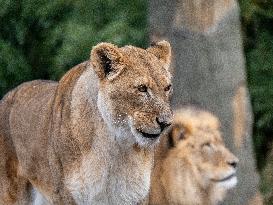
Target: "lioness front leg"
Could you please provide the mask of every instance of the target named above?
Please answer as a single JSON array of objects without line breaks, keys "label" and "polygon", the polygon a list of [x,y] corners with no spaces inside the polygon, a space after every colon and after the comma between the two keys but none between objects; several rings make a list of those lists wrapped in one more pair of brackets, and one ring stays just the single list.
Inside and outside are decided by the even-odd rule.
[{"label": "lioness front leg", "polygon": [[49,157],[49,164],[50,166],[51,174],[53,181],[54,188],[53,192],[52,201],[53,205],[77,205],[71,195],[65,187],[63,179],[64,179],[63,172],[63,167],[61,163],[61,161],[58,156],[57,157],[55,153],[52,145],[51,147],[48,151],[48,154],[52,157]]}]

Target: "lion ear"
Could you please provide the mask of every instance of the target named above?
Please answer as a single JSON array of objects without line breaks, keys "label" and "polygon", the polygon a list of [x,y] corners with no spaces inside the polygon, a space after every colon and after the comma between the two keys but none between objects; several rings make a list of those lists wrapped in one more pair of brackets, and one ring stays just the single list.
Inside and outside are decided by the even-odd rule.
[{"label": "lion ear", "polygon": [[110,43],[100,43],[94,47],[93,48],[91,52],[91,57],[90,55],[92,66],[100,80],[102,80],[106,78],[108,79],[112,79],[118,75],[120,73],[124,66],[123,61],[123,56],[118,47]]},{"label": "lion ear", "polygon": [[150,47],[146,49],[147,51],[153,54],[161,61],[166,65],[168,66],[170,65],[171,57],[171,47],[169,42],[164,40],[163,41],[155,42],[152,43]]},{"label": "lion ear", "polygon": [[173,126],[170,133],[169,137],[172,145],[175,146],[181,141],[186,139],[187,137],[187,129],[184,127],[180,125],[173,125]]}]

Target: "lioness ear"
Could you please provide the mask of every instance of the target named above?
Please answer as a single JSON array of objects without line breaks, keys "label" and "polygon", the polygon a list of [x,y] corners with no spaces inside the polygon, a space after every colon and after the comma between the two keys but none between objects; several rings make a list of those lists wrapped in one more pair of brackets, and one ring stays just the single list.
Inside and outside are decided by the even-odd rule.
[{"label": "lioness ear", "polygon": [[154,41],[151,45],[151,47],[147,48],[147,51],[154,54],[158,59],[168,66],[170,65],[171,57],[171,48],[170,43],[164,40],[154,43]]},{"label": "lioness ear", "polygon": [[112,79],[120,73],[124,66],[123,63],[122,57],[122,53],[120,52],[118,47],[110,43],[100,43],[94,47],[93,48],[91,52],[91,62],[96,73],[100,80],[104,79],[106,78],[110,80]]}]

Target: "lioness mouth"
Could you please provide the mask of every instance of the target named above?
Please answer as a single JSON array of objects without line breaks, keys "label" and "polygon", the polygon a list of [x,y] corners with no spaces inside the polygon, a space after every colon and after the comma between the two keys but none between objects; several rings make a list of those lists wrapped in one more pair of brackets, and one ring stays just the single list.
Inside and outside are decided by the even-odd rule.
[{"label": "lioness mouth", "polygon": [[136,131],[140,132],[143,136],[143,137],[148,138],[155,138],[159,137],[160,134],[150,134],[143,132],[139,130]]},{"label": "lioness mouth", "polygon": [[212,180],[212,181],[217,182],[221,182],[229,180],[237,175],[233,174],[232,174],[224,178],[219,180],[213,179]]}]

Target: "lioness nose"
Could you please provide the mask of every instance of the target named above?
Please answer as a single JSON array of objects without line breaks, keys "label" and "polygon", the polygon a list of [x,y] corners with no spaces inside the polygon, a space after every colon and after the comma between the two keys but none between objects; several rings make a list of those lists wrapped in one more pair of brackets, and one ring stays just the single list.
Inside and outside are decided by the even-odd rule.
[{"label": "lioness nose", "polygon": [[172,124],[170,122],[162,121],[159,120],[159,118],[156,118],[156,121],[159,125],[161,129],[162,132],[165,128],[170,126]]}]

